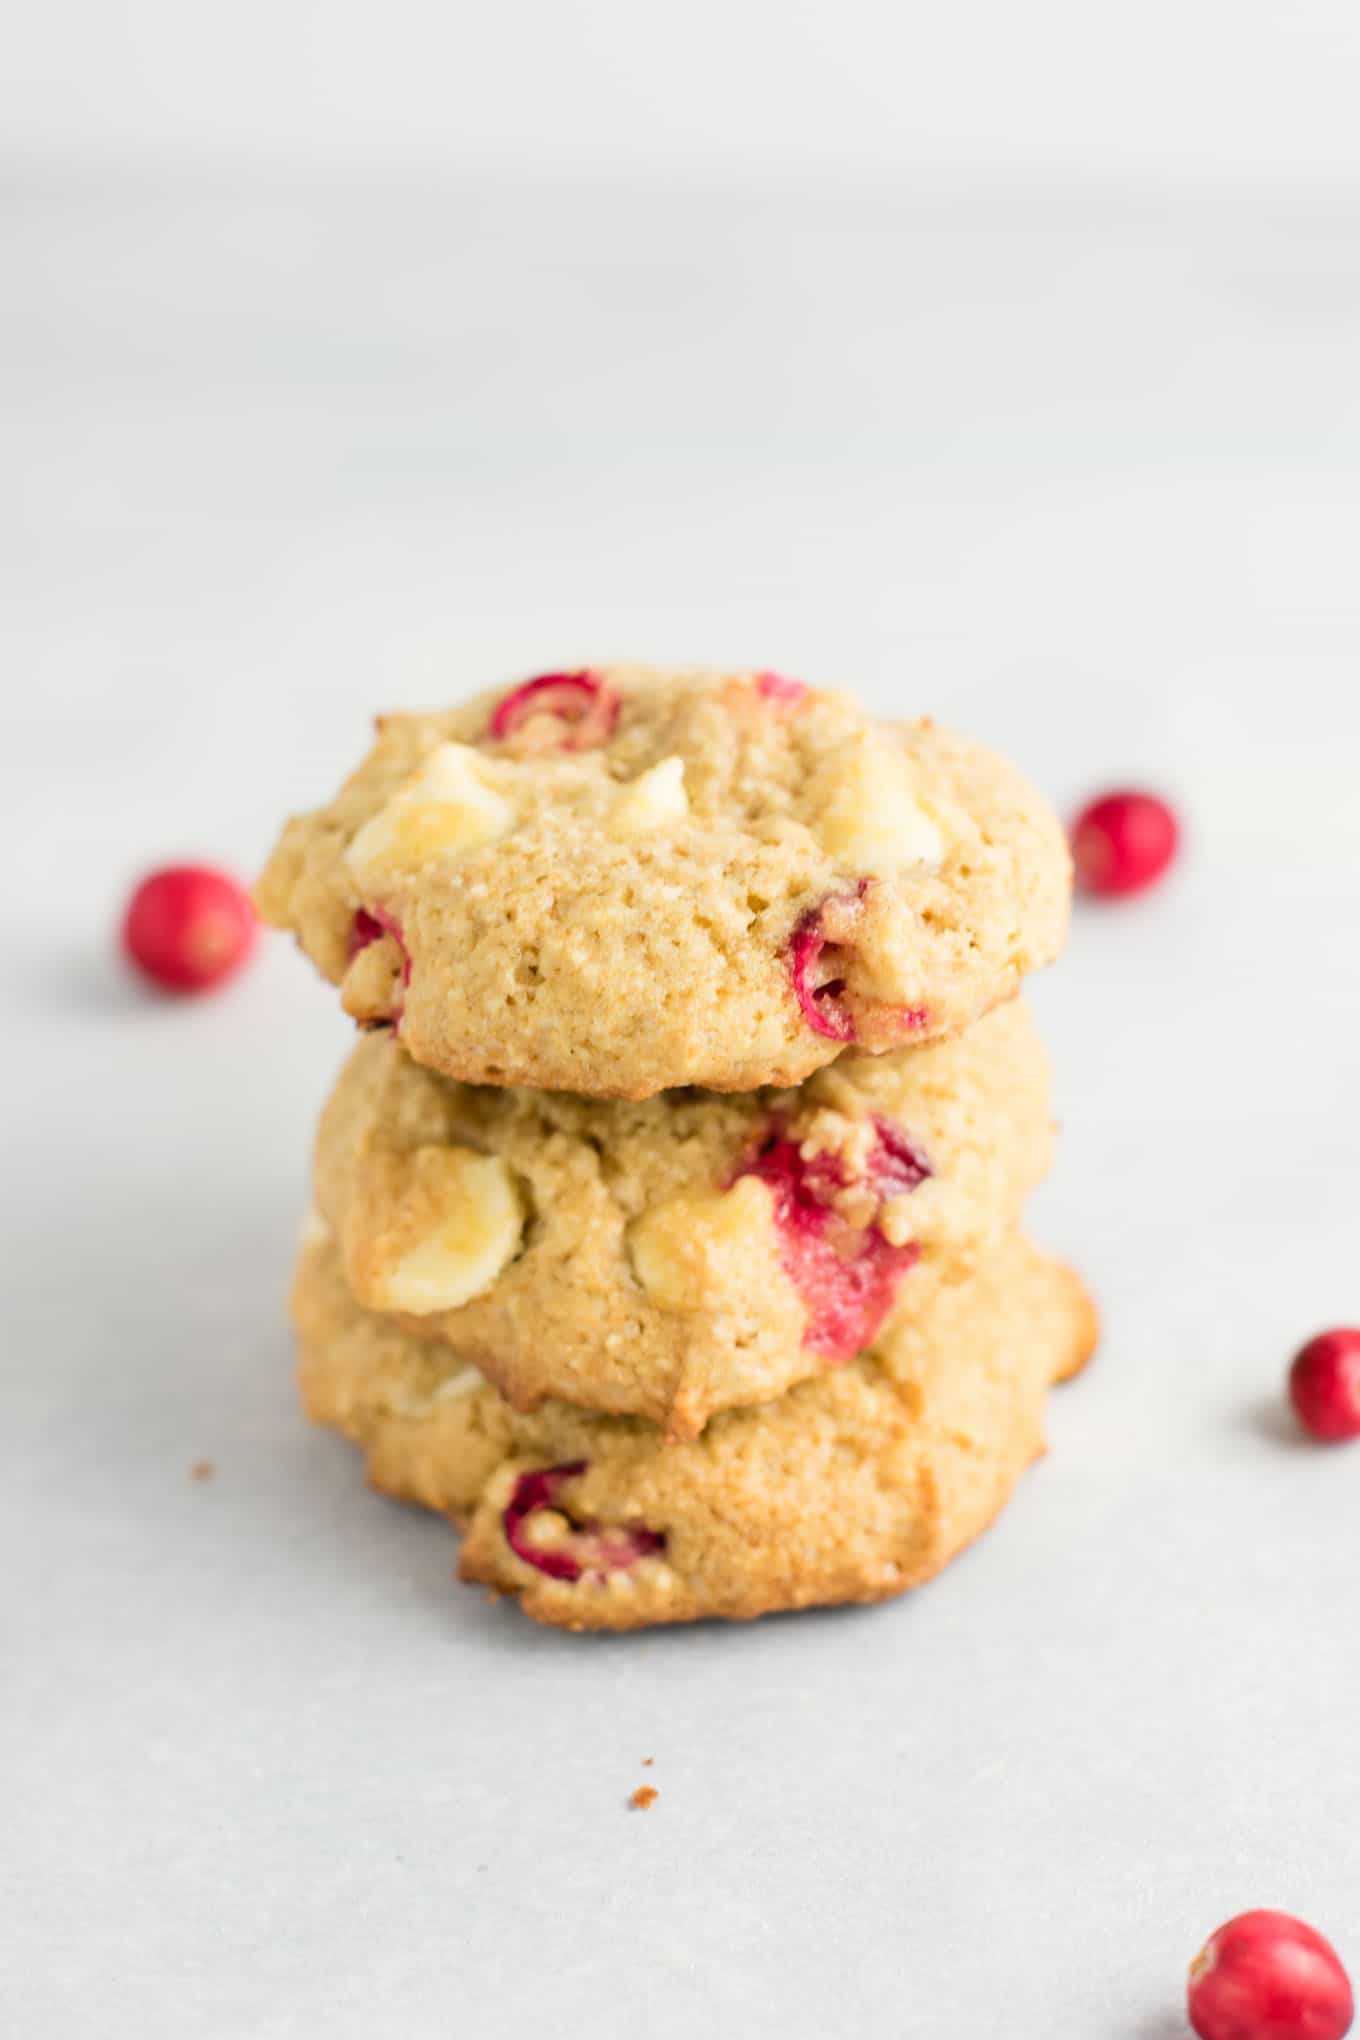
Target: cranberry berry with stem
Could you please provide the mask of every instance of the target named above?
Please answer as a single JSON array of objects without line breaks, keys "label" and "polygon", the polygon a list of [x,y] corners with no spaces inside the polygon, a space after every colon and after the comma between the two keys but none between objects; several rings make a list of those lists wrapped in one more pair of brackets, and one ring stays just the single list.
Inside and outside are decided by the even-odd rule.
[{"label": "cranberry berry with stem", "polygon": [[1340,2040],[1351,2031],[1354,2015],[1354,1999],[1349,1979],[1333,1947],[1303,1921],[1276,1910],[1255,1910],[1235,1917],[1213,1933],[1190,1967],[1187,2000],[1190,2023],[1199,2040]]},{"label": "cranberry berry with stem", "polygon": [[1289,1375],[1289,1394],[1299,1421],[1312,1437],[1328,1444],[1360,1439],[1360,1328],[1342,1327],[1325,1331],[1308,1342],[1295,1357]]},{"label": "cranberry berry with stem", "polygon": [[1091,895],[1111,898],[1133,895],[1154,885],[1170,867],[1179,848],[1180,828],[1172,808],[1158,796],[1141,789],[1115,789],[1087,803],[1072,824],[1071,843],[1078,887]]},{"label": "cranberry berry with stem", "polygon": [[242,968],[255,946],[259,924],[249,893],[226,873],[205,865],[176,865],[152,872],[136,886],[125,912],[121,933],[123,953],[144,978],[163,990],[179,994],[202,992],[224,982]]}]

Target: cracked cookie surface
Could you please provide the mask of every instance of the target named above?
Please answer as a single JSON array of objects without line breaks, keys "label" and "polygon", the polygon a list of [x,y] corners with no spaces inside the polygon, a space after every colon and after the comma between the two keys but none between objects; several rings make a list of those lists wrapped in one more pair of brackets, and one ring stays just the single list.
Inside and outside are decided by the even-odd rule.
[{"label": "cracked cookie surface", "polygon": [[722,1413],[695,1442],[671,1444],[642,1419],[591,1415],[555,1401],[530,1414],[516,1412],[474,1367],[352,1300],[333,1243],[305,1246],[292,1291],[303,1400],[313,1420],[335,1427],[363,1447],[374,1486],[445,1513],[465,1529],[460,1575],[514,1596],[533,1619],[569,1629],[620,1630],[710,1616],[742,1618],[818,1604],[886,1600],[930,1578],[989,1524],[1042,1446],[1042,1414],[1048,1386],[1080,1369],[1096,1343],[1095,1311],[1078,1278],[1014,1236],[966,1283],[935,1283],[927,1306],[842,1370],[802,1383],[765,1408]]},{"label": "cracked cookie surface", "polygon": [[847,696],[758,673],[675,672],[613,667],[552,676],[439,713],[382,716],[373,750],[329,805],[288,823],[257,889],[265,919],[292,931],[361,1025],[393,1025],[414,1060],[462,1080],[639,1099],[684,1084],[728,1091],[797,1083],[853,1045],[875,1052],[956,1032],[1015,992],[1025,974],[1053,960],[1066,928],[1071,869],[1063,834],[1047,805],[1010,764],[928,722],[876,724]]},{"label": "cracked cookie surface", "polygon": [[314,1161],[316,1206],[334,1230],[350,1287],[363,1306],[397,1315],[413,1334],[450,1343],[521,1408],[551,1396],[600,1411],[644,1415],[678,1437],[695,1435],[717,1409],[767,1401],[798,1380],[850,1359],[914,1301],[933,1274],[959,1272],[1008,1233],[1052,1157],[1048,1063],[1028,1012],[1017,1000],[952,1040],[875,1056],[847,1055],[794,1091],[726,1095],[683,1090],[635,1103],[455,1083],[414,1065],[386,1032],[357,1044],[323,1113]]}]

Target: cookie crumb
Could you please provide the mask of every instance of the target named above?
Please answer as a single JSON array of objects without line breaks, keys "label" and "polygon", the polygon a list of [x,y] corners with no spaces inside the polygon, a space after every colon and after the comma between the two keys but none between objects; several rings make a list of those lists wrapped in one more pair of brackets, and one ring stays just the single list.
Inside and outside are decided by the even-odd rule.
[{"label": "cookie crumb", "polygon": [[637,1810],[648,1810],[659,1796],[657,1790],[649,1786],[640,1786],[632,1794],[629,1803],[631,1807]]},{"label": "cookie crumb", "polygon": [[214,1462],[207,1458],[201,1458],[192,1463],[190,1470],[190,1476],[196,1482],[202,1483],[210,1480],[215,1476],[216,1470]]}]

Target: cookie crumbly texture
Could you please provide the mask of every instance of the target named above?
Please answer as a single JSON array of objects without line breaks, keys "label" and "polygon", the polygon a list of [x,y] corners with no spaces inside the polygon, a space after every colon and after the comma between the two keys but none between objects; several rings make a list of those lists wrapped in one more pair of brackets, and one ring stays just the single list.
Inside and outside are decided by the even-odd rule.
[{"label": "cookie crumbly texture", "polygon": [[[323,1113],[314,1166],[317,1208],[335,1232],[351,1291],[365,1307],[393,1313],[412,1334],[447,1341],[521,1409],[553,1397],[603,1412],[644,1415],[678,1438],[696,1435],[717,1409],[765,1401],[831,1363],[809,1340],[809,1308],[783,1258],[771,1187],[738,1171],[773,1133],[833,1165],[844,1179],[836,1215],[846,1255],[861,1250],[874,1227],[895,1247],[919,1248],[917,1266],[900,1257],[892,1310],[909,1312],[934,1267],[962,1270],[1016,1225],[1023,1199],[1048,1169],[1053,1141],[1047,1059],[1029,1014],[1018,1000],[988,1015],[961,1037],[916,1049],[842,1058],[795,1092],[766,1091],[739,1096],[682,1091],[635,1103],[457,1084],[414,1065],[386,1031],[357,1044]],[[883,1119],[899,1129],[932,1172],[915,1187],[878,1206],[865,1187],[865,1155]],[[485,1157],[502,1172],[488,1206]]]},{"label": "cookie crumbly texture", "polygon": [[[534,1620],[574,1630],[619,1630],[707,1617],[746,1618],[781,1609],[887,1599],[929,1579],[990,1523],[1041,1446],[1046,1389],[1081,1368],[1096,1344],[1095,1309],[1078,1279],[1015,1236],[967,1283],[936,1283],[929,1305],[846,1368],[799,1385],[770,1406],[719,1415],[699,1440],[674,1445],[640,1419],[588,1415],[560,1402],[518,1414],[476,1370],[352,1301],[333,1245],[306,1246],[292,1294],[303,1398],[311,1418],[341,1430],[365,1450],[374,1486],[442,1512],[466,1529],[459,1573],[515,1597]],[[601,1552],[631,1542],[637,1561],[555,1578],[543,1568],[574,1538]],[[517,1521],[516,1501],[537,1483],[553,1504]]]},{"label": "cookie crumbly texture", "polygon": [[1067,927],[1071,867],[1063,832],[1048,806],[1012,765],[930,723],[876,724],[847,696],[751,673],[660,672],[620,665],[586,676],[610,712],[597,717],[589,742],[548,713],[505,729],[497,720],[506,696],[491,693],[446,713],[384,715],[371,753],[328,805],[288,822],[257,889],[264,918],[292,931],[361,1025],[395,1022],[412,1058],[459,1080],[638,1099],[684,1084],[732,1091],[798,1083],[854,1042],[873,1051],[956,1032],[1016,992],[1024,976],[1054,959]]}]

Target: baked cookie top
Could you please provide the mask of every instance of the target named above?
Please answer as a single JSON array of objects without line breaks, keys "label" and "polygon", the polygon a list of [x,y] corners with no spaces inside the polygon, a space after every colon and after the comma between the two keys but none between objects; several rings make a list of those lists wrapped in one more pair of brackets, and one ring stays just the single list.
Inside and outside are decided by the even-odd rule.
[{"label": "baked cookie top", "polygon": [[1012,1001],[955,1039],[872,1057],[850,1053],[799,1088],[735,1095],[681,1090],[638,1103],[461,1084],[414,1065],[388,1033],[370,1035],[356,1046],[323,1113],[314,1162],[316,1205],[337,1236],[350,1288],[365,1307],[399,1314],[410,1331],[449,1342],[521,1408],[553,1396],[596,1410],[642,1414],[677,1436],[694,1436],[717,1409],[769,1400],[799,1379],[851,1359],[900,1311],[911,1311],[925,1269],[964,1266],[1009,1230],[1050,1161],[1052,1141],[1047,1060],[1027,1010]]},{"label": "baked cookie top", "polygon": [[328,805],[288,823],[258,886],[264,918],[292,931],[362,1025],[391,1024],[414,1060],[465,1081],[640,1099],[685,1084],[731,1091],[797,1083],[853,1045],[876,1052],[954,1032],[1015,992],[1025,974],[1054,958],[1066,929],[1071,870],[1063,832],[1045,803],[1008,762],[925,721],[876,724],[847,696],[760,673],[662,672],[626,666],[545,676],[443,713],[384,715],[371,753]]},{"label": "baked cookie top", "polygon": [[590,1415],[558,1402],[521,1414],[445,1346],[412,1338],[390,1319],[363,1312],[350,1296],[333,1245],[306,1249],[293,1289],[303,1397],[312,1418],[340,1429],[366,1449],[372,1482],[390,1493],[447,1512],[467,1527],[460,1574],[514,1596],[533,1619],[571,1629],[619,1630],[709,1616],[742,1617],[823,1603],[884,1600],[928,1579],[989,1523],[1040,1446],[1042,1409],[1048,1384],[1079,1369],[1095,1345],[1095,1312],[1078,1279],[1014,1237],[967,1283],[934,1283],[928,1305],[845,1368],[803,1383],[763,1409],[727,1411],[696,1441],[675,1445],[639,1419]]}]

